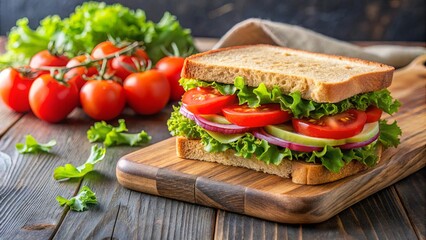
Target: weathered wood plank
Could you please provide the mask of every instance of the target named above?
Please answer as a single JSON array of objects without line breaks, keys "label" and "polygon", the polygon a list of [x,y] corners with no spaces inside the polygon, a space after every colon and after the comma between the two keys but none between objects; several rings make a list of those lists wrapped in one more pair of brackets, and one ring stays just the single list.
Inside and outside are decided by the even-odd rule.
[{"label": "weathered wood plank", "polygon": [[23,114],[21,113],[17,113],[7,108],[1,100],[0,101],[0,139],[4,134],[15,122],[19,120],[20,116],[21,118]]},{"label": "weathered wood plank", "polygon": [[425,193],[426,185],[426,170],[424,167],[423,169],[403,180],[394,185],[403,206],[409,217],[409,219],[414,228],[418,238],[421,239],[426,239],[426,224],[425,220],[426,212],[426,205],[425,207],[426,197]]},{"label": "weathered wood plank", "polygon": [[[336,216],[324,222],[317,224],[307,224],[303,225],[289,224],[281,224],[248,217],[241,215],[218,210],[217,222],[215,234],[215,239],[322,239],[417,239],[416,234],[404,210],[398,201],[398,197],[394,189],[390,187],[356,204],[340,213]],[[392,225],[392,231],[388,228]]]},{"label": "weathered wood plank", "polygon": [[[5,239],[48,239],[59,223],[64,211],[55,200],[57,195],[72,196],[78,185],[78,181],[72,181],[58,184],[52,177],[55,167],[69,162],[74,163],[81,161],[80,156],[88,156],[90,150],[89,145],[84,142],[85,133],[80,131],[82,123],[73,118],[63,123],[53,125],[38,120],[31,114],[26,114],[15,126],[4,135],[0,141],[0,150],[10,158],[0,158],[0,236]],[[15,143],[24,141],[25,134],[31,134],[42,143],[53,139],[57,140],[57,144],[52,150],[50,154],[18,154],[15,149]]]},{"label": "weathered wood plank", "polygon": [[[99,205],[88,211],[82,213],[68,212],[61,225],[55,235],[53,239],[108,239],[112,237],[116,239],[155,239],[159,238],[190,239],[213,238],[213,226],[215,219],[215,210],[213,209],[139,193],[128,190],[119,185],[116,179],[115,172],[117,160],[122,156],[138,149],[138,147],[108,147],[106,160],[96,165],[96,172],[90,174],[84,178],[82,185],[87,185],[96,193],[99,200]],[[124,115],[130,133],[144,129],[153,137],[152,144],[170,136],[165,124],[171,111],[171,105],[160,114],[153,116],[137,116],[130,114]]]}]

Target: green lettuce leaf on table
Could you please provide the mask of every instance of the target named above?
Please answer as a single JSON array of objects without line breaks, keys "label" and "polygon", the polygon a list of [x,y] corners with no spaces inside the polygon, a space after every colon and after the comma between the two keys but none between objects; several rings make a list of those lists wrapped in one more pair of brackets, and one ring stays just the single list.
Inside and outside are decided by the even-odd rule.
[{"label": "green lettuce leaf on table", "polygon": [[57,167],[54,171],[54,175],[53,175],[55,180],[66,180],[72,178],[79,178],[84,176],[88,173],[94,170],[94,165],[104,159],[106,153],[106,149],[98,146],[97,145],[93,145],[91,149],[91,151],[90,155],[87,160],[83,165],[76,167],[74,165],[70,164],[66,164],[62,166]]},{"label": "green lettuce leaf on table", "polygon": [[104,146],[107,147],[118,145],[122,145],[135,146],[144,144],[149,143],[152,137],[143,130],[138,133],[127,133],[128,130],[124,119],[118,119],[119,127],[115,127],[105,122],[106,121],[97,122],[92,126],[90,128],[87,132],[87,137],[90,142],[103,142]]},{"label": "green lettuce leaf on table", "polygon": [[191,54],[196,52],[190,30],[182,28],[175,16],[167,12],[165,12],[161,20],[157,23],[147,20],[144,11],[140,9],[132,10],[119,4],[108,5],[102,2],[86,2],[81,5],[76,7],[74,12],[69,17],[62,19],[56,15],[48,16],[41,20],[39,26],[33,30],[29,27],[28,19],[24,18],[18,20],[16,26],[11,29],[8,35],[8,41],[6,47],[7,52],[0,57],[0,69],[13,65],[20,66],[28,64],[30,58],[36,53],[45,49],[52,49],[57,52],[64,52],[69,58],[84,53],[90,53],[93,48],[100,42],[110,39],[117,41],[138,41],[143,43],[149,56],[154,63],[166,55],[166,52],[174,52],[172,45],[175,45],[181,54]]},{"label": "green lettuce leaf on table", "polygon": [[97,197],[96,199],[96,194],[88,187],[84,185],[77,195],[69,199],[65,198],[61,196],[57,196],[56,199],[60,205],[61,206],[62,206],[66,205],[70,207],[70,210],[75,211],[80,211],[78,212],[84,211],[88,209],[89,205],[93,205],[98,204]]},{"label": "green lettuce leaf on table", "polygon": [[25,138],[25,143],[17,143],[15,146],[18,152],[21,153],[32,153],[49,152],[54,145],[56,145],[56,141],[55,140],[51,140],[47,143],[38,143],[36,139],[32,136],[30,135],[26,135]]}]

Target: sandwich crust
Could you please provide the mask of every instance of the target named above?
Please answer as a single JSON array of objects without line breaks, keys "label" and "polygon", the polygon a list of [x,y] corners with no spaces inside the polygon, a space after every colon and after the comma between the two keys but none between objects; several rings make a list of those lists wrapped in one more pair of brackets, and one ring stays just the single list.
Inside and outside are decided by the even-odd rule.
[{"label": "sandwich crust", "polygon": [[182,70],[181,77],[206,81],[214,81],[227,84],[233,84],[235,77],[243,76],[248,86],[256,87],[263,82],[269,89],[275,86],[280,87],[281,91],[286,94],[297,91],[301,93],[303,98],[322,103],[335,103],[358,94],[387,88],[391,84],[394,68],[384,64],[353,58],[315,53],[275,46],[259,44],[259,45],[237,46],[208,51],[190,56],[186,59]]},{"label": "sandwich crust", "polygon": [[[249,159],[241,157],[235,156],[235,151],[231,150],[217,153],[210,153],[206,152],[200,140],[193,139],[189,139],[180,136],[176,138],[176,146],[177,156],[182,158],[198,160],[210,162],[214,162],[229,166],[242,167],[265,173],[277,175],[284,178],[291,178],[292,182],[299,184],[311,185],[315,185],[333,182],[346,177],[350,176],[367,169],[368,167],[357,161],[352,161],[344,166],[339,173],[332,173],[323,166],[319,164],[308,163],[300,161],[293,161],[284,159],[280,165],[268,164],[253,157]],[[382,148],[380,144],[377,149],[379,160],[381,156]]]}]

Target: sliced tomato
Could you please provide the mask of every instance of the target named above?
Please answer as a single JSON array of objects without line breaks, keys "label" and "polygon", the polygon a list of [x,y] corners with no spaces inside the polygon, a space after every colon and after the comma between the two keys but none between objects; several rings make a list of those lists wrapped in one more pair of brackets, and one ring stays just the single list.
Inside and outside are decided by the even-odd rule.
[{"label": "sliced tomato", "polygon": [[298,133],[309,136],[323,138],[338,139],[342,139],[351,137],[361,132],[366,122],[367,117],[365,112],[353,109],[347,111],[336,115],[330,116],[326,116],[319,119],[293,119],[292,122],[294,128]]},{"label": "sliced tomato", "polygon": [[255,108],[251,108],[247,105],[235,105],[228,107],[224,108],[222,111],[226,119],[232,123],[240,126],[251,127],[260,127],[268,125],[279,124],[289,120],[290,116],[289,112],[281,110],[280,105],[278,104],[265,104]]},{"label": "sliced tomato", "polygon": [[378,121],[381,117],[383,111],[379,108],[375,106],[371,105],[373,106],[368,107],[366,111],[365,112],[367,117],[366,122],[366,123],[370,123]]},{"label": "sliced tomato", "polygon": [[195,114],[213,114],[220,113],[223,108],[232,104],[234,104],[238,101],[236,95],[222,95],[217,89],[211,88],[198,87],[187,91],[182,97],[182,102],[186,109]]}]

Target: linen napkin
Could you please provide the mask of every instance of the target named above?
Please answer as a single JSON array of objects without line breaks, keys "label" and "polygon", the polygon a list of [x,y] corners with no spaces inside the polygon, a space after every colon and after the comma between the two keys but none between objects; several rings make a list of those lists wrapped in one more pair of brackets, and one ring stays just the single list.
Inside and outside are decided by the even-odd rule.
[{"label": "linen napkin", "polygon": [[283,23],[274,22],[267,20],[255,18],[251,18],[237,24],[233,27],[215,44],[214,49],[218,48],[241,45],[256,44],[269,44],[315,52],[353,57],[373,61],[379,62],[399,68],[405,66],[418,56],[426,53],[426,48],[422,47],[387,45],[377,45],[365,47],[361,47],[353,44],[335,39],[299,26],[291,25]]}]

